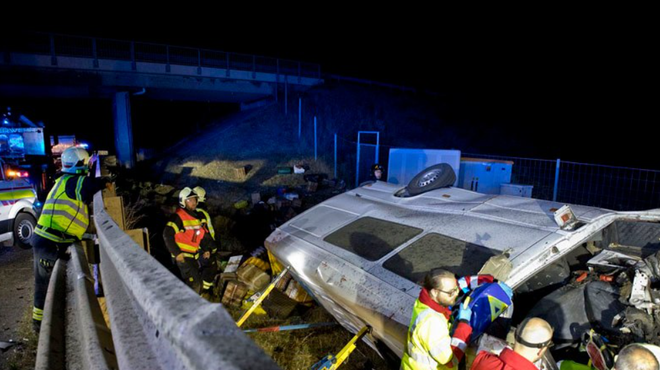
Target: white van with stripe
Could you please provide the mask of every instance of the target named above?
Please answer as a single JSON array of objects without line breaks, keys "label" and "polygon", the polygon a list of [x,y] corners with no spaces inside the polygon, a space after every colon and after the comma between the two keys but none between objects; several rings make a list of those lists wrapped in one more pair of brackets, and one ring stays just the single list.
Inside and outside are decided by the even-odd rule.
[{"label": "white van with stripe", "polygon": [[34,208],[38,204],[36,192],[28,179],[20,177],[13,178],[9,178],[5,170],[4,162],[0,159],[0,241],[5,245],[13,245],[26,249],[31,247],[30,240],[33,234],[38,215]]}]

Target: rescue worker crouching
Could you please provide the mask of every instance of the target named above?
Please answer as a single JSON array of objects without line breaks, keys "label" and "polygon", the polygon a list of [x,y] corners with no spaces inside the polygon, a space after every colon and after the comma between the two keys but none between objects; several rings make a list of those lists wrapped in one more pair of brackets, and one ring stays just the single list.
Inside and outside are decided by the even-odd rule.
[{"label": "rescue worker crouching", "polygon": [[66,249],[73,242],[81,240],[90,223],[88,204],[92,203],[94,194],[105,186],[107,179],[88,177],[90,157],[86,150],[81,147],[69,147],[62,154],[62,176],[58,178],[47,196],[31,242],[33,247],[35,284],[33,315],[33,329],[38,333],[42,320],[46,294],[54,265],[58,258],[67,258]]},{"label": "rescue worker crouching", "polygon": [[[415,303],[408,333],[406,347],[401,364],[401,370],[438,369],[457,369],[458,365],[463,357],[472,332],[472,328],[469,323],[472,312],[468,306],[461,304],[455,324],[450,321],[451,313],[449,307],[455,304],[461,289],[453,273],[442,269],[433,269],[426,277],[419,297]],[[452,326],[456,326],[451,336]]]},{"label": "rescue worker crouching", "polygon": [[208,299],[211,297],[214,278],[217,273],[217,263],[215,258],[211,258],[212,251],[217,249],[214,240],[205,225],[206,221],[205,215],[196,210],[198,199],[198,195],[191,189],[187,187],[179,191],[179,207],[166,226],[163,233],[165,244],[179,269],[184,282],[196,292]]}]

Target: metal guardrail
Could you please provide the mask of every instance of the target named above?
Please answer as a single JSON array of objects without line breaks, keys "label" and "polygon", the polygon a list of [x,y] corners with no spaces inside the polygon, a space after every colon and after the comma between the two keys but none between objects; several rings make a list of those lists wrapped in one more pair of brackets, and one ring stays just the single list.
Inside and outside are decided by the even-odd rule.
[{"label": "metal guardrail", "polygon": [[98,302],[94,294],[93,283],[86,258],[80,246],[74,243],[69,249],[71,256],[69,260],[58,260],[52,273],[46,300],[44,315],[38,346],[38,351],[35,368],[39,370],[47,370],[77,368],[93,370],[117,369],[111,333],[106,325]]},{"label": "metal guardrail", "polygon": [[171,64],[225,69],[268,73],[293,76],[300,78],[304,77],[322,79],[321,66],[318,64],[261,56],[227,52],[205,49],[174,46],[163,44],[149,43],[47,33],[25,33],[17,36],[17,41],[7,46],[12,51],[46,55],[50,55],[53,64],[57,64],[57,56],[85,57],[94,59],[94,64],[98,67],[98,59],[107,59],[129,61],[134,63],[139,62],[162,63],[167,65],[168,71]]},{"label": "metal guardrail", "polygon": [[201,370],[224,369],[278,369],[274,361],[245,335],[221,304],[207,302],[194,292],[142,249],[112,220],[105,210],[101,191],[94,197],[94,220],[100,245],[100,268],[111,328],[107,327],[97,299],[94,294],[93,280],[82,248],[77,243],[70,247],[71,258],[67,261],[60,259],[55,265],[48,290],[37,355],[36,370],[76,369],[95,370],[124,369],[197,369]]},{"label": "metal guardrail", "polygon": [[128,235],[124,233],[105,211],[102,196],[99,191],[94,198],[94,219],[100,244],[101,260],[100,265],[117,359],[120,369],[278,369],[277,365],[241,331],[222,305],[208,302],[195,293],[137,245]]}]

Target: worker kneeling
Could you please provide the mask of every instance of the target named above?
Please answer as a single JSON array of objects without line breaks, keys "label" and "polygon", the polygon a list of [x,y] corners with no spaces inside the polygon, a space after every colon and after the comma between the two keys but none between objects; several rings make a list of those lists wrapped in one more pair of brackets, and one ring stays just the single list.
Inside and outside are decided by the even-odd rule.
[{"label": "worker kneeling", "polygon": [[179,191],[179,207],[171,218],[163,233],[165,243],[181,273],[183,281],[195,291],[202,294],[207,299],[211,297],[214,278],[217,273],[217,263],[215,258],[211,258],[212,251],[216,250],[215,242],[205,226],[206,219],[204,215],[196,210],[198,199],[198,195],[191,189],[187,187]]}]

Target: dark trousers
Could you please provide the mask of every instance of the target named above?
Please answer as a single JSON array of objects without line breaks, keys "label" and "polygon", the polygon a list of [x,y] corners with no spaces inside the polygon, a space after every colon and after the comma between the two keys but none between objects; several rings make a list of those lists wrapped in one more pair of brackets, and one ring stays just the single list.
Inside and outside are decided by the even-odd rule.
[{"label": "dark trousers", "polygon": [[217,260],[214,255],[207,259],[202,258],[201,253],[198,259],[186,257],[182,263],[176,261],[176,264],[180,271],[182,280],[197,293],[200,293],[211,288],[218,271],[217,264]]},{"label": "dark trousers", "polygon": [[34,277],[35,281],[34,298],[33,321],[41,323],[44,305],[50,279],[55,263],[59,258],[64,256],[65,251],[69,244],[59,244],[34,234],[32,241],[34,260]]},{"label": "dark trousers", "polygon": [[198,260],[191,258],[186,257],[183,262],[175,262],[180,271],[182,280],[197,293],[199,294],[201,290],[202,284],[200,276],[200,269]]}]

